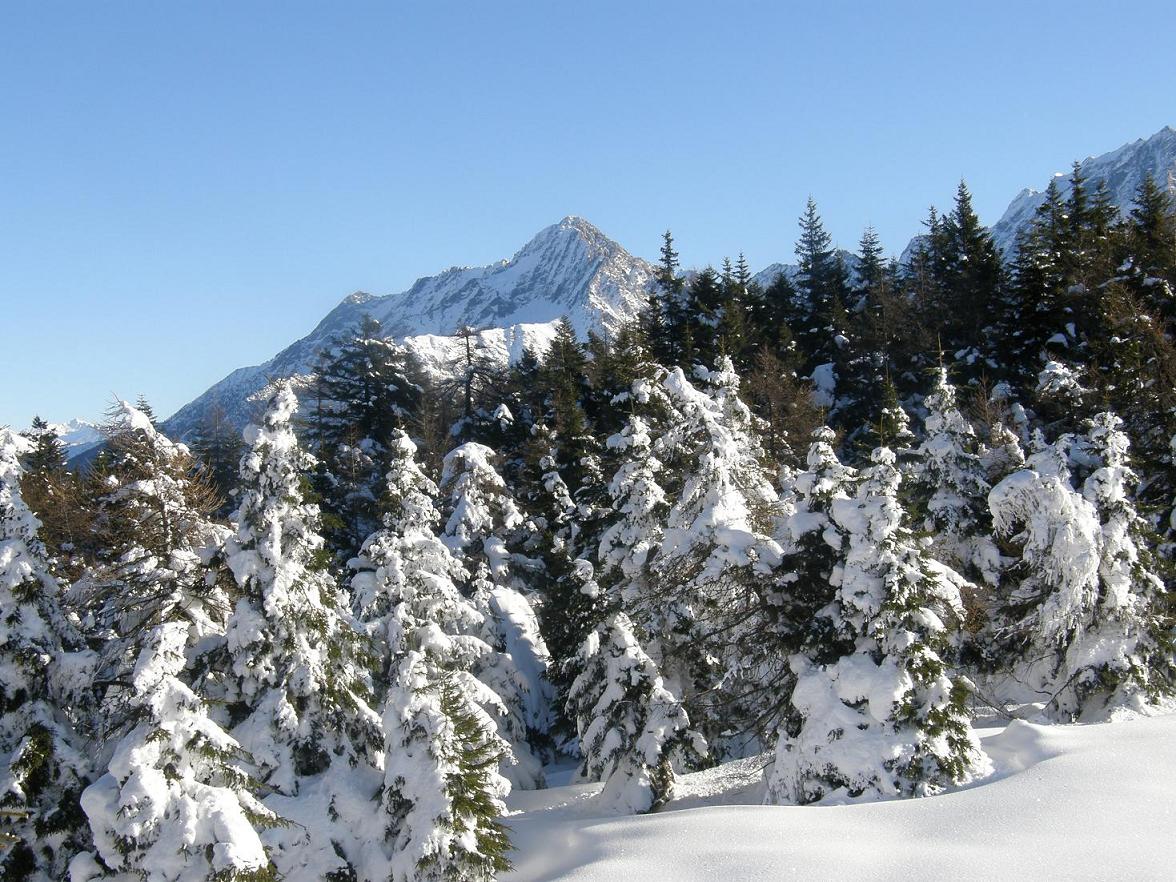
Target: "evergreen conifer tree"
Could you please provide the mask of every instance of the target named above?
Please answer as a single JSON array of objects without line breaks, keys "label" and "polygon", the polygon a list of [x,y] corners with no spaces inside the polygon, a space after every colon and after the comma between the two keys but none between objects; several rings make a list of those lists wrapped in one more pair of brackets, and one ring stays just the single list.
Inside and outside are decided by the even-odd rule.
[{"label": "evergreen conifer tree", "polygon": [[549,707],[550,688],[545,675],[550,656],[540,634],[538,619],[527,594],[527,570],[540,565],[510,548],[517,544],[516,531],[529,525],[494,466],[495,453],[484,445],[468,441],[445,456],[441,485],[445,513],[449,514],[441,539],[462,561],[471,577],[464,590],[484,618],[481,636],[495,652],[483,660],[474,673],[500,698],[504,713],[497,721],[500,733],[511,746],[510,767],[503,769],[519,787],[536,787],[542,780],[541,768],[534,751],[543,741],[550,722],[540,709]]},{"label": "evergreen conifer tree", "polygon": [[845,332],[845,307],[848,291],[847,274],[843,263],[833,247],[831,237],[825,229],[814,200],[810,196],[799,222],[801,233],[796,246],[799,269],[797,279],[801,305],[799,324],[792,326],[810,370],[824,364],[836,364],[840,357],[836,340]]},{"label": "evergreen conifer tree", "polygon": [[421,389],[408,378],[409,367],[406,350],[383,338],[379,322],[367,316],[355,336],[335,344],[323,354],[314,387],[315,405],[308,419],[319,465],[316,471],[316,487],[323,505],[323,522],[328,543],[345,560],[354,554],[366,537],[378,526],[379,495],[387,463],[387,442],[393,431],[404,426],[416,410]]},{"label": "evergreen conifer tree", "polygon": [[[1047,700],[1046,713],[1062,720],[1104,715],[1121,706],[1138,706],[1172,690],[1171,629],[1156,601],[1162,584],[1141,542],[1145,527],[1130,502],[1129,489],[1135,478],[1127,463],[1128,444],[1117,417],[1106,413],[1096,416],[1084,444],[1069,435],[1041,449],[991,491],[990,500],[995,530],[1019,548],[1019,558],[1009,572],[1009,585],[996,609],[994,642],[1017,681]],[[1073,448],[1096,465],[1079,492],[1072,484],[1070,455]]]},{"label": "evergreen conifer tree", "polygon": [[[277,817],[250,792],[250,780],[236,765],[241,753],[239,744],[208,717],[206,704],[180,679],[186,667],[185,651],[190,641],[189,624],[175,619],[151,628],[131,677],[131,687],[118,697],[129,728],[114,748],[107,772],[84,792],[80,802],[89,819],[97,852],[107,869],[127,871],[148,882],[204,882],[215,879],[236,882],[265,882],[278,878],[255,828],[277,824]],[[92,878],[93,858],[81,857],[74,877]]]},{"label": "evergreen conifer tree", "polygon": [[790,698],[795,715],[781,735],[768,785],[768,801],[807,803],[823,799],[926,795],[985,773],[990,767],[971,728],[965,705],[967,690],[947,669],[948,616],[961,617],[960,576],[928,559],[904,524],[897,494],[900,478],[892,451],[878,447],[854,497],[833,499],[830,516],[846,538],[834,602],[819,613],[852,649],[833,662],[821,664],[799,653],[790,662],[797,679]]},{"label": "evergreen conifer tree", "polygon": [[0,429],[0,690],[0,832],[0,876],[14,882],[48,882],[66,877],[67,863],[84,844],[84,820],[78,808],[78,797],[91,772],[87,749],[76,730],[88,704],[86,693],[93,667],[92,654],[83,651],[79,631],[62,606],[59,586],[50,574],[37,533],[39,524],[21,496],[19,453],[28,445],[7,429]]},{"label": "evergreen conifer tree", "polygon": [[934,551],[941,561],[973,578],[982,578],[991,585],[998,579],[999,556],[988,537],[989,528],[986,505],[988,486],[980,453],[981,447],[973,428],[957,407],[955,387],[949,382],[946,368],[940,367],[935,374],[931,391],[923,402],[928,411],[925,423],[924,439],[915,452],[914,483],[917,510],[924,520],[922,527],[932,536]]},{"label": "evergreen conifer tree", "polygon": [[233,508],[233,495],[237,488],[240,461],[244,448],[240,432],[230,423],[223,409],[214,404],[197,430],[191,444],[191,452],[202,464],[204,473],[222,500],[218,513],[226,513]]},{"label": "evergreen conifer tree", "polygon": [[675,751],[689,748],[704,754],[705,746],[689,729],[689,720],[681,703],[666,689],[655,663],[641,648],[627,615],[617,612],[599,625],[587,638],[581,650],[580,672],[568,695],[569,711],[577,720],[582,756],[580,775],[587,780],[604,781],[601,802],[609,810],[621,813],[641,813],[655,810],[672,797],[674,773],[671,760]]},{"label": "evergreen conifer tree", "polygon": [[386,814],[388,841],[392,847],[391,878],[479,879],[505,866],[506,834],[496,818],[505,811],[500,801],[510,787],[495,771],[510,753],[480,705],[502,703],[469,673],[482,665],[495,651],[477,636],[484,617],[459,591],[467,572],[434,532],[440,517],[431,499],[438,491],[415,463],[415,446],[402,431],[390,439],[391,465],[388,474],[384,526],[366,541],[359,557],[353,561],[352,589],[357,616],[375,642],[383,659],[381,682],[387,683],[383,715],[386,753],[382,808]]},{"label": "evergreen conifer tree", "polygon": [[302,487],[314,460],[300,448],[290,425],[298,402],[288,383],[280,383],[268,403],[262,421],[245,429],[247,451],[241,463],[242,494],[235,518],[236,534],[225,543],[225,560],[241,593],[227,625],[223,690],[233,726],[231,732],[252,755],[262,781],[281,793],[297,794],[301,778],[325,772],[336,759],[353,764],[373,756],[378,744],[378,719],[368,704],[365,649],[351,626],[342,597],[328,569],[315,506],[304,502]]},{"label": "evergreen conifer tree", "polygon": [[[479,703],[470,698],[468,685],[459,685],[460,675],[445,672],[431,652],[411,650],[401,659],[385,705],[383,720],[388,739],[383,804],[394,836],[391,880],[403,882],[484,882],[509,869],[509,835],[500,820],[510,785],[496,773],[507,748]],[[431,641],[433,652],[445,647]]]},{"label": "evergreen conifer tree", "polygon": [[664,438],[670,467],[682,471],[685,480],[666,516],[666,528],[650,570],[658,587],[640,598],[639,624],[658,637],[653,653],[672,688],[685,702],[691,717],[714,749],[727,750],[723,738],[742,736],[728,702],[741,691],[747,648],[741,629],[730,626],[758,603],[758,583],[778,564],[780,548],[766,533],[777,497],[759,461],[760,449],[749,410],[738,398],[739,379],[730,360],[723,358],[714,371],[698,371],[707,386],[698,388],[677,368],[662,383],[682,418]]}]

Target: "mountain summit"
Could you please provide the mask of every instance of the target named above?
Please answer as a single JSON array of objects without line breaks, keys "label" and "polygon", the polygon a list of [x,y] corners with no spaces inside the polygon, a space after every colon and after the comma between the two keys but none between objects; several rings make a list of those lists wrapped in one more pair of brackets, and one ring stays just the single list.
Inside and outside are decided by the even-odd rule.
[{"label": "mountain summit", "polygon": [[418,280],[405,292],[380,297],[359,291],[345,298],[308,334],[263,364],[237,369],[168,419],[164,425],[172,436],[185,436],[200,424],[213,405],[221,407],[231,422],[241,425],[249,419],[249,397],[275,378],[311,373],[316,354],[332,340],[355,331],[367,314],[379,321],[387,337],[406,342],[428,361],[432,349],[441,344],[432,335],[450,335],[463,326],[500,329],[492,342],[507,354],[520,348],[518,344],[548,337],[549,327],[566,315],[581,335],[594,328],[607,331],[637,314],[654,282],[654,268],[646,261],[635,257],[583,218],[570,216],[540,231],[510,259],[479,267],[454,267]]}]

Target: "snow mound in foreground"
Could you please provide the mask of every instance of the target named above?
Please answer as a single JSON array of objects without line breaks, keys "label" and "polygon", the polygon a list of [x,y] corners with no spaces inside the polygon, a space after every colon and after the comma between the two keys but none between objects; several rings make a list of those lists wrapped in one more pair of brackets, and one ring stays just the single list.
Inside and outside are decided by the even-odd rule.
[{"label": "snow mound in foreground", "polygon": [[981,730],[984,748],[997,766],[994,776],[938,797],[842,806],[766,807],[755,804],[762,795],[756,760],[742,760],[682,779],[677,798],[658,815],[601,819],[594,810],[596,785],[562,787],[520,795],[511,804],[520,813],[508,818],[515,842],[513,882],[565,879],[580,882],[626,879],[668,882],[803,879],[919,880],[1016,878],[1169,880],[1176,857],[1176,714],[1096,725],[1042,726],[1016,721],[1004,728]]}]

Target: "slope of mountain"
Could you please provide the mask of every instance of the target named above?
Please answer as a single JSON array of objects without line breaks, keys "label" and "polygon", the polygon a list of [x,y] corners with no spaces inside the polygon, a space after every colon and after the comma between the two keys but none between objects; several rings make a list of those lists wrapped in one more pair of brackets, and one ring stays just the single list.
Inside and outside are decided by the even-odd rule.
[{"label": "slope of mountain", "polygon": [[103,438],[99,426],[86,420],[76,418],[63,423],[50,424],[50,428],[54,430],[65,447],[67,458],[72,459],[103,443]]},{"label": "slope of mountain", "polygon": [[[765,289],[775,282],[778,277],[783,274],[791,281],[795,282],[799,274],[799,266],[794,263],[775,262],[771,264],[752,277],[752,282]],[[855,280],[859,262],[858,256],[845,249],[837,249],[836,253],[843,262],[849,273],[851,281]]]},{"label": "slope of mountain", "polygon": [[356,329],[366,314],[379,320],[387,337],[405,341],[427,367],[444,364],[447,341],[442,337],[465,325],[486,329],[498,329],[498,337],[488,343],[492,349],[517,356],[523,344],[540,345],[550,338],[550,326],[562,316],[567,316],[581,335],[594,328],[607,331],[636,314],[646,301],[655,270],[647,261],[634,257],[583,218],[568,217],[540,232],[510,259],[482,267],[455,267],[419,280],[405,292],[379,297],[359,291],[343,300],[307,335],[261,365],[239,368],[166,420],[164,429],[181,438],[198,426],[213,406],[220,406],[232,422],[242,425],[250,417],[250,399],[273,379],[311,373],[315,357],[330,341]]},{"label": "slope of mountain", "polygon": [[[1171,186],[1176,173],[1176,129],[1167,126],[1150,137],[1126,144],[1108,153],[1086,159],[1079,164],[1092,189],[1101,181],[1105,181],[1113,202],[1123,213],[1130,210],[1137,189],[1149,172],[1159,184]],[[1014,198],[1002,216],[991,228],[995,241],[1002,251],[1008,252],[1015,242],[1017,233],[1032,220],[1037,209],[1045,200],[1044,190],[1025,189]],[[1069,172],[1057,172],[1054,178],[1064,199],[1070,191]]]}]

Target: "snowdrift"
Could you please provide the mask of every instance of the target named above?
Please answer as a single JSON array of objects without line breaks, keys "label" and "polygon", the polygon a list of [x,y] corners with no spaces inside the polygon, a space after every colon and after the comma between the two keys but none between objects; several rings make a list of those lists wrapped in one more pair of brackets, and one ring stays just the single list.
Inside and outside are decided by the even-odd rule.
[{"label": "snowdrift", "polygon": [[979,731],[997,770],[986,780],[937,797],[848,805],[797,807],[761,807],[760,762],[743,760],[682,778],[676,799],[658,815],[602,819],[594,808],[597,785],[568,786],[515,795],[510,823],[515,842],[513,882],[649,880],[653,882],[734,882],[788,879],[888,880],[1035,879],[1159,880],[1176,878],[1176,714],[1093,725],[1042,726],[1020,721]]}]

